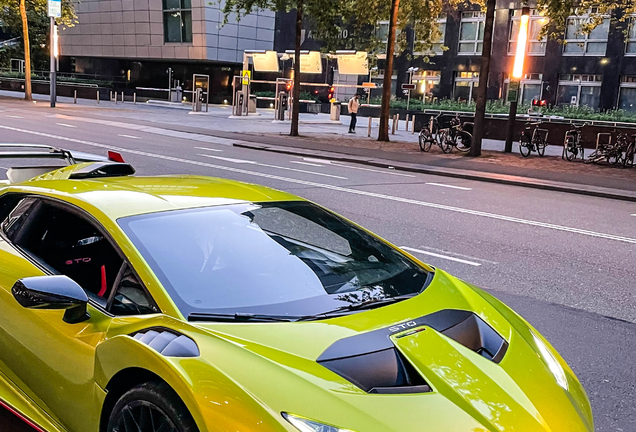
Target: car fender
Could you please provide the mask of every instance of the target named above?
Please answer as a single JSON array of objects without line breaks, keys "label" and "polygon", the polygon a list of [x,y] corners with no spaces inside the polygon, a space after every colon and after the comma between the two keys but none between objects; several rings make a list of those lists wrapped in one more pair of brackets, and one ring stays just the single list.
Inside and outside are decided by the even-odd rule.
[{"label": "car fender", "polygon": [[145,344],[128,335],[118,335],[100,344],[96,349],[95,382],[103,389],[107,389],[110,382],[118,373],[131,369],[138,369],[152,373],[167,383],[183,401],[199,428],[200,432],[246,430],[275,432],[294,431],[290,426],[284,425],[278,418],[281,414],[272,411],[254,397],[246,390],[201,357],[167,357]]}]

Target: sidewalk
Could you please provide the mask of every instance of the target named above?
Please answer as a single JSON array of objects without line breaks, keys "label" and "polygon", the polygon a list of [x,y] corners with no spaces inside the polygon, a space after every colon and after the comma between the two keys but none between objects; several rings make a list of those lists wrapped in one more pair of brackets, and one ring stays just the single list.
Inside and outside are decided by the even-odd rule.
[{"label": "sidewalk", "polygon": [[[404,130],[404,120],[400,124],[401,130],[387,143],[377,141],[377,119],[375,119],[370,138],[367,137],[368,118],[359,118],[356,136],[348,133],[348,116],[341,117],[342,125],[332,124],[327,115],[301,114],[300,137],[289,137],[289,122],[273,122],[273,110],[259,110],[261,115],[242,118],[230,118],[230,106],[210,105],[210,112],[194,115],[185,109],[144,104],[118,103],[103,101],[98,105],[95,101],[81,100],[75,105],[71,98],[60,98],[56,110],[60,114],[114,119],[187,133],[195,133],[232,141],[239,147],[312,157],[340,160],[417,172],[487,181],[636,201],[636,168],[625,169],[606,165],[583,164],[580,159],[570,162],[561,159],[562,146],[549,146],[543,159],[534,153],[528,158],[521,157],[515,142],[512,154],[503,153],[504,142],[484,139],[482,157],[472,158],[461,153],[443,154],[436,146],[428,153],[420,152],[417,135]],[[29,104],[16,100],[22,94],[0,91],[0,101],[13,103],[23,109],[32,107],[50,109],[46,103]],[[47,101],[47,95],[36,95],[37,100]]]}]

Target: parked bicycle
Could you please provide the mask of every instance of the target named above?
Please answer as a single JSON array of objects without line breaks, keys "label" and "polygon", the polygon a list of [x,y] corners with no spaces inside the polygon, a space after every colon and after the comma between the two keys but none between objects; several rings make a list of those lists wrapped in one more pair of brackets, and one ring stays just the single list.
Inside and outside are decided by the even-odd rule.
[{"label": "parked bicycle", "polygon": [[634,161],[636,154],[636,135],[632,135],[628,146],[624,153],[623,162],[623,167],[630,167],[634,166]]},{"label": "parked bicycle", "polygon": [[523,157],[528,157],[534,150],[542,157],[544,156],[547,145],[548,129],[540,129],[541,122],[526,123],[525,129],[522,133],[520,139],[520,152]]},{"label": "parked bicycle", "polygon": [[572,129],[567,131],[565,135],[562,157],[562,159],[567,159],[568,161],[572,161],[580,156],[581,160],[585,160],[584,151],[584,146],[581,137],[582,128],[588,125],[588,123],[577,125],[573,123],[572,125]]},{"label": "parked bicycle", "polygon": [[473,123],[467,122],[462,123],[458,112],[454,117],[451,119],[449,132],[449,136],[452,142],[452,144],[458,151],[465,152],[469,152],[472,142]]},{"label": "parked bicycle", "polygon": [[588,163],[598,163],[604,161],[611,165],[615,165],[623,162],[624,154],[628,149],[630,144],[628,135],[624,133],[619,133],[615,143],[607,143],[598,145],[596,150],[583,162]]},{"label": "parked bicycle", "polygon": [[419,145],[421,150],[425,152],[429,152],[433,144],[435,144],[439,146],[443,153],[448,153],[452,152],[453,145],[449,135],[449,128],[440,128],[440,119],[442,112],[438,115],[430,118],[428,127],[423,127],[419,134]]}]

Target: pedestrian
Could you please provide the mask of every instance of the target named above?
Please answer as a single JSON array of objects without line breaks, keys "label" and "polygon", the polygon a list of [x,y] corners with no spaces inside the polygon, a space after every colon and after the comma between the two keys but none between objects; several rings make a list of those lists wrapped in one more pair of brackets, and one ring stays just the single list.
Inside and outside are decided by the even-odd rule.
[{"label": "pedestrian", "polygon": [[360,105],[359,100],[359,94],[355,94],[349,101],[348,106],[348,110],[351,117],[350,125],[349,129],[349,133],[355,133],[355,129],[357,121],[357,113]]}]

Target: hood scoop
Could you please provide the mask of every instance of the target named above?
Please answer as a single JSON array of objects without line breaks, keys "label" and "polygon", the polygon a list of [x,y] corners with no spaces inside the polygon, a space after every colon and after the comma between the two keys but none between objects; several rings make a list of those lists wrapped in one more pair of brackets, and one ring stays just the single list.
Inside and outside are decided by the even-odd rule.
[{"label": "hood scoop", "polygon": [[453,310],[443,310],[435,313],[389,327],[339,340],[326,349],[316,361],[323,366],[369,393],[380,393],[387,394],[422,393],[431,391],[430,387],[407,358],[397,349],[391,338],[395,333],[397,340],[425,331],[427,327],[434,329],[491,361],[498,363],[502,360],[509,345],[496,331],[471,311]]}]

